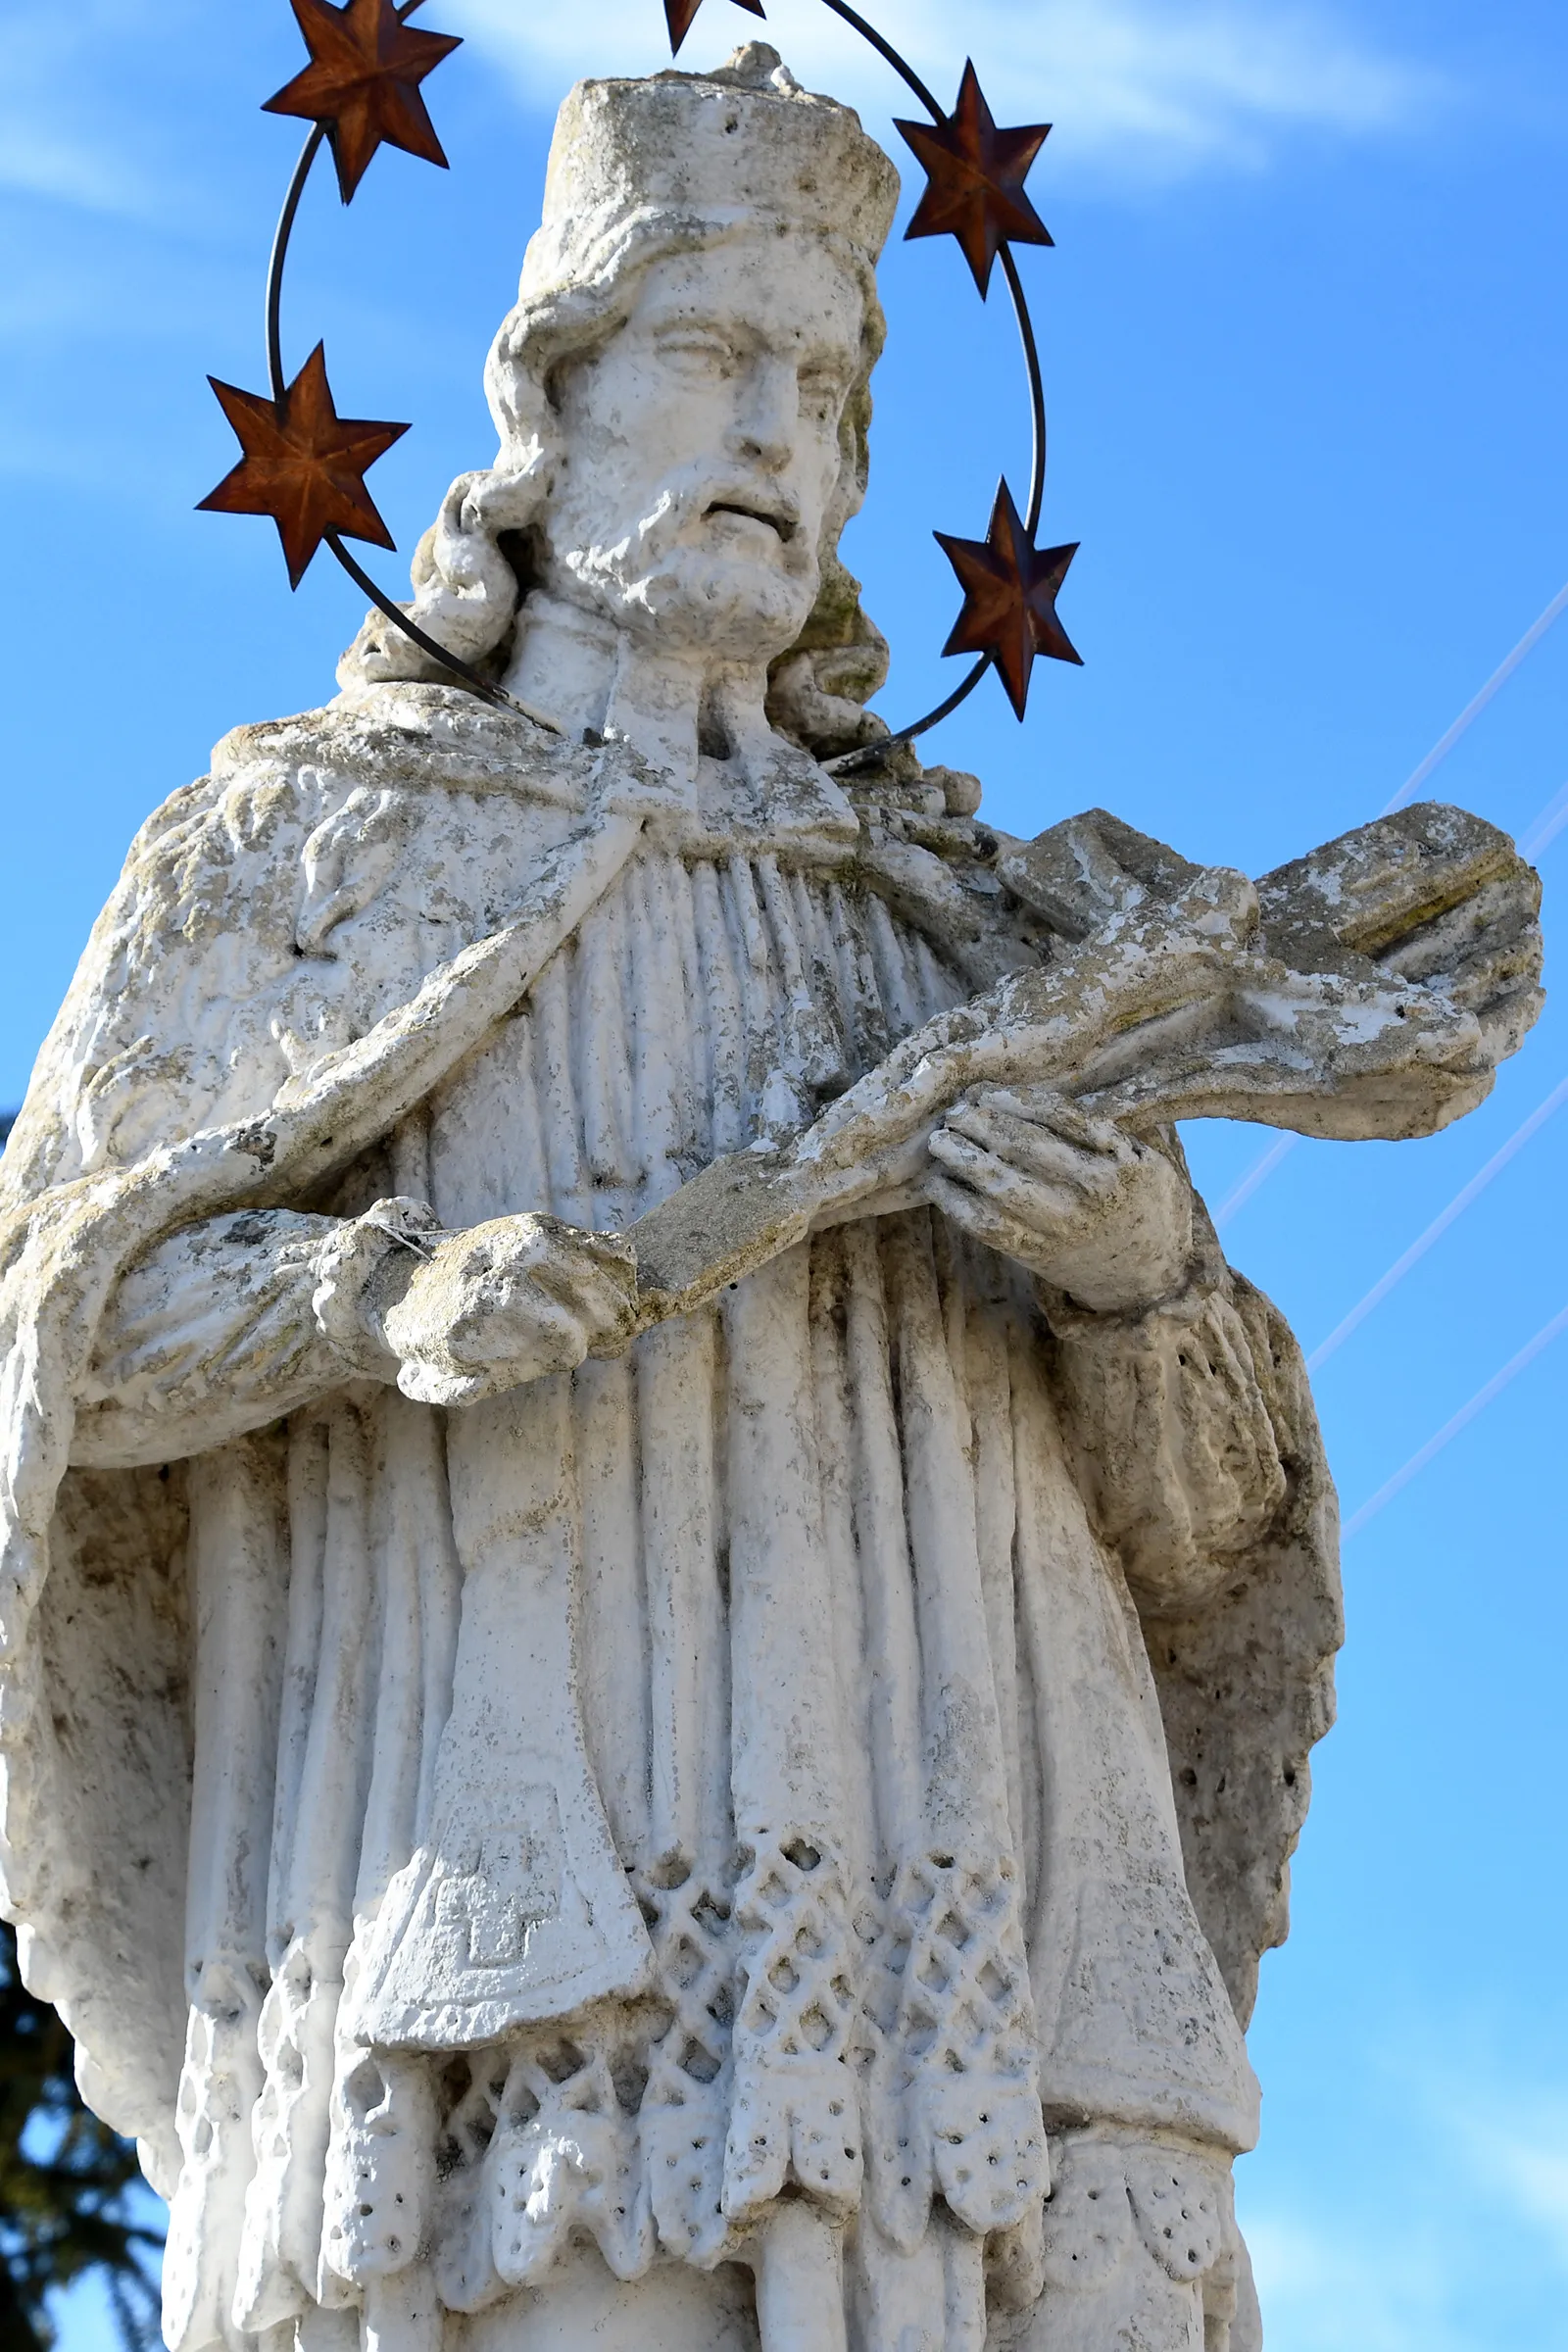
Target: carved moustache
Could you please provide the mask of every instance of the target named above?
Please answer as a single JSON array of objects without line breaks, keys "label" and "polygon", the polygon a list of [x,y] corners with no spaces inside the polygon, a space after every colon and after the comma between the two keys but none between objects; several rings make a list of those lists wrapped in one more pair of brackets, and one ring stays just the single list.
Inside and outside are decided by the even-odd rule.
[{"label": "carved moustache", "polygon": [[[585,587],[606,589],[619,606],[629,599],[653,616],[663,610],[692,559],[701,563],[747,562],[802,595],[809,592],[816,564],[816,547],[803,527],[798,504],[777,482],[703,466],[663,482],[650,511],[636,520],[571,514],[569,500],[560,517],[555,559]],[[722,525],[724,516],[749,519],[757,528],[732,534]]]},{"label": "carved moustache", "polygon": [[800,509],[796,500],[773,481],[729,474],[716,476],[706,469],[700,477],[666,483],[657,508],[638,526],[634,537],[643,564],[654,569],[679,548],[711,548],[713,540],[706,526],[726,515],[747,519],[777,536],[777,553],[765,539],[758,538],[758,556],[796,576],[809,568],[813,552],[802,537]]}]

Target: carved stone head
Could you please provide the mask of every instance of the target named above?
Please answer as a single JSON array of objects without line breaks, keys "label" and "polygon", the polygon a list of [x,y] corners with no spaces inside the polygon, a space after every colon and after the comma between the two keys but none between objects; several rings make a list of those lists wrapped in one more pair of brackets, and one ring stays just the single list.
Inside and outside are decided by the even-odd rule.
[{"label": "carved stone head", "polygon": [[[490,353],[485,384],[502,442],[495,467],[459,480],[415,562],[416,612],[441,643],[504,668],[519,596],[539,591],[601,624],[721,662],[785,665],[823,657],[812,686],[861,702],[885,673],[885,648],[858,612],[858,592],[837,559],[839,535],[864,496],[870,373],[885,337],[874,268],[892,223],[899,184],[895,168],[846,106],[803,91],[769,47],[751,43],[716,73],[582,82],[564,103],[553,143],[541,225],[528,247],[518,297]],[[372,620],[345,669],[344,680],[422,674],[417,657]]]},{"label": "carved stone head", "polygon": [[495,345],[487,380],[508,452],[525,463],[535,442],[555,441],[553,479],[540,521],[540,576],[547,589],[616,623],[741,660],[772,660],[794,644],[817,600],[823,564],[863,489],[865,387],[883,333],[873,269],[892,220],[898,177],[848,109],[805,92],[760,43],[718,74],[582,83],[567,100],[557,127],[541,225],[524,265],[519,303]]}]

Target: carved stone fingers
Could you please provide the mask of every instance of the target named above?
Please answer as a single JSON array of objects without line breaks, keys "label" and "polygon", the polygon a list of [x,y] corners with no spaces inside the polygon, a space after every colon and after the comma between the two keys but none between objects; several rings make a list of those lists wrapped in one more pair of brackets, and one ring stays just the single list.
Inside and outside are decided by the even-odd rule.
[{"label": "carved stone fingers", "polygon": [[1103,1122],[1088,1119],[1049,1089],[1017,1094],[993,1089],[956,1106],[929,1141],[935,1167],[927,1182],[927,1199],[972,1237],[1012,1257],[1086,1305],[1114,1312],[1163,1297],[1180,1283],[1192,1249],[1191,1190],[1164,1156]]},{"label": "carved stone fingers", "polygon": [[636,1287],[635,1257],[629,1247],[614,1236],[580,1232],[547,1216],[512,1216],[443,1240],[410,1276],[403,1297],[381,1319],[387,1345],[400,1361],[399,1386],[416,1400],[450,1405],[468,1403],[583,1361],[592,1347],[619,1341],[631,1332]]}]

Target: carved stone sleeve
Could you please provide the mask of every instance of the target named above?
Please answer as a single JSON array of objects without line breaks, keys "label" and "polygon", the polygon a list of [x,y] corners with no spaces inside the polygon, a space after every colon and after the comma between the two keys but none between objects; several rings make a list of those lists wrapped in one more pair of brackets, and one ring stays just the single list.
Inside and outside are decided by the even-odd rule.
[{"label": "carved stone sleeve", "polygon": [[104,1319],[73,1447],[74,1462],[101,1467],[132,1467],[203,1453],[323,1397],[356,1376],[395,1377],[396,1364],[379,1345],[360,1300],[400,1240],[397,1213],[413,1204],[388,1201],[354,1221],[277,1210],[240,1212],[184,1229],[163,1240],[121,1279]]},{"label": "carved stone sleeve", "polygon": [[1333,1660],[1343,1639],[1337,1505],[1300,1352],[1284,1320],[1262,1295],[1225,1264],[1204,1217],[1198,1262],[1185,1292],[1136,1317],[1087,1316],[1054,1297],[1047,1300],[1064,1426],[1100,1536],[1121,1554],[1142,1617],[1163,1716],[1189,1889],[1244,2027],[1255,2002],[1259,1957],[1287,1936],[1289,1864],[1308,1809],[1310,1750],[1334,1721]]},{"label": "carved stone sleeve", "polygon": [[1289,1863],[1308,1812],[1311,1751],[1334,1721],[1333,1661],[1344,1638],[1337,1502],[1300,1351],[1283,1318],[1261,1293],[1232,1272],[1231,1296],[1273,1424],[1286,1490],[1279,1508],[1255,1544],[1238,1554],[1211,1599],[1145,1623],[1161,1703],[1190,1890],[1244,2026],[1252,2012],[1261,1953],[1283,1942],[1288,1931]]},{"label": "carved stone sleeve", "polygon": [[1280,1434],[1270,1407],[1266,1349],[1262,1378],[1248,1315],[1215,1245],[1201,1241],[1187,1285],[1179,1294],[1136,1314],[1089,1314],[1054,1293],[1046,1299],[1065,1429],[1099,1536],[1119,1553],[1141,1610],[1155,1617],[1201,1602],[1215,1592],[1274,1522],[1287,1494]]}]

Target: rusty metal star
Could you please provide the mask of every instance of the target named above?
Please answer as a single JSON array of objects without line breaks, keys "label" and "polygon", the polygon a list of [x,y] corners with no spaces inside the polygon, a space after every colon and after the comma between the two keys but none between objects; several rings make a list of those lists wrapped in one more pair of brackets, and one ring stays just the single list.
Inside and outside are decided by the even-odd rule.
[{"label": "rusty metal star", "polygon": [[461,42],[458,37],[410,28],[390,0],[347,0],[341,8],[326,0],[290,0],[312,63],[266,103],[263,110],[316,122],[325,129],[332,148],[342,199],[348,204],[382,142],[445,169],[448,165],[418,85]]},{"label": "rusty metal star", "polygon": [[326,533],[333,530],[392,551],[396,544],[364,484],[364,474],[409,428],[407,424],[338,417],[328,383],[320,342],[278,403],[208,377],[244,453],[241,462],[200,505],[201,511],[270,515],[277,525],[292,587],[296,587]]},{"label": "rusty metal star", "polygon": [[1064,632],[1055,612],[1055,600],[1079,543],[1037,550],[1004,479],[1000,485],[986,542],[975,542],[935,532],[966,594],[963,610],[944,650],[945,655],[975,653],[991,656],[1020,721],[1024,718],[1034,659],[1045,656],[1081,665],[1081,659]]},{"label": "rusty metal star", "polygon": [[970,61],[966,63],[955,113],[938,125],[900,120],[895,124],[927,172],[929,183],[906,234],[910,239],[951,233],[957,238],[983,298],[986,294],[1000,246],[1008,241],[1050,245],[1054,242],[1025,191],[1024,180],[1052,126],[1046,123],[999,130]]},{"label": "rusty metal star", "polygon": [[[703,0],[663,0],[673,55],[678,53],[699,12]],[[734,0],[736,5],[765,21],[765,11],[760,0]]]}]

